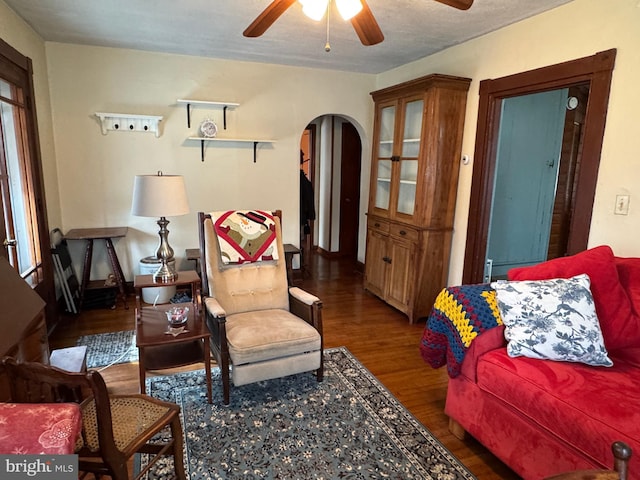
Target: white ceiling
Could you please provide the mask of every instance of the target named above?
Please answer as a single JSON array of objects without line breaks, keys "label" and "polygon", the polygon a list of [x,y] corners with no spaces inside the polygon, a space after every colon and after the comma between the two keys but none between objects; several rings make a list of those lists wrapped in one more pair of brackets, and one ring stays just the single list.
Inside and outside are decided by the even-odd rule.
[{"label": "white ceiling", "polygon": [[241,33],[272,0],[3,0],[46,41],[124,48],[218,58],[321,68],[368,73],[379,73],[424,57],[446,48],[566,3],[573,0],[477,0],[469,10],[461,11],[431,0],[367,0],[385,36],[381,44],[366,47],[361,45],[350,23],[342,21],[336,12],[331,16],[330,33],[331,52],[325,52],[326,22],[316,23],[304,16],[297,2],[260,38],[244,38]]}]

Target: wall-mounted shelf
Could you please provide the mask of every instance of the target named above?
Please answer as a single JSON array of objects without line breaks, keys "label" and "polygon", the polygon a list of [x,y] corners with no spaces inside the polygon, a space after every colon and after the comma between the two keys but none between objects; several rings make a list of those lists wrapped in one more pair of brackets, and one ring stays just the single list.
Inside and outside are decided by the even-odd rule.
[{"label": "wall-mounted shelf", "polygon": [[240,105],[239,103],[228,102],[208,101],[188,99],[178,99],[175,101],[179,104],[183,104],[186,105],[187,113],[187,128],[191,128],[191,111],[192,107],[196,105],[208,107],[221,108],[223,109],[223,126],[226,130],[226,115],[227,109],[236,107]]},{"label": "wall-mounted shelf", "polygon": [[140,115],[133,114],[113,113],[96,112],[95,115],[101,120],[101,127],[103,135],[106,135],[109,130],[134,131],[149,132],[153,132],[157,138],[160,136],[159,127],[159,123],[163,118],[162,116]]},{"label": "wall-mounted shelf", "polygon": [[198,137],[188,137],[188,140],[195,141],[200,141],[201,145],[201,159],[204,163],[205,155],[205,142],[216,142],[239,143],[253,143],[253,160],[256,164],[257,146],[260,143],[268,143],[270,144],[275,143],[275,140],[257,139],[244,139],[222,138]]}]

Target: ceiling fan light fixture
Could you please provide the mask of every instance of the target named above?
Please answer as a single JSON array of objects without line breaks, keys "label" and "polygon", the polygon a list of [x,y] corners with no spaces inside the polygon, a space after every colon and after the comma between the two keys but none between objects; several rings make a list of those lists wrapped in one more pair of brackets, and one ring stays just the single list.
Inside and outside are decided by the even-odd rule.
[{"label": "ceiling fan light fixture", "polygon": [[336,2],[337,8],[341,16],[345,21],[351,19],[361,11],[363,7],[361,0],[335,0]]},{"label": "ceiling fan light fixture", "polygon": [[315,21],[320,21],[323,17],[326,11],[328,6],[329,0],[299,0],[299,2],[302,6],[303,13],[308,17]]}]

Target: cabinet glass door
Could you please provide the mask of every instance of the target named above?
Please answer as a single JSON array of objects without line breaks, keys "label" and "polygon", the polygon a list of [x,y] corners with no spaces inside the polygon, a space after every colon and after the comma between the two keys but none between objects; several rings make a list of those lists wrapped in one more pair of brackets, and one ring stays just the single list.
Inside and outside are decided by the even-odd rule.
[{"label": "cabinet glass door", "polygon": [[400,158],[400,174],[398,196],[397,212],[409,215],[413,215],[415,207],[416,191],[418,168],[418,157],[421,146],[420,144],[421,138],[423,111],[423,100],[417,100],[406,103],[405,108],[404,129],[402,141],[402,154]]},{"label": "cabinet glass door", "polygon": [[395,106],[389,106],[381,109],[380,116],[380,125],[376,173],[375,200],[375,207],[381,209],[387,210],[389,208],[391,185],[391,179],[392,167],[391,158],[393,154],[394,124],[395,126]]}]

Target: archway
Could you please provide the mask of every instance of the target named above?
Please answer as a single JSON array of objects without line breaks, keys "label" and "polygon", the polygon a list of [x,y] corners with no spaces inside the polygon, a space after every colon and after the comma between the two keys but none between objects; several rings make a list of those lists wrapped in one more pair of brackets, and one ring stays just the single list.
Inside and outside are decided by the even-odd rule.
[{"label": "archway", "polygon": [[301,245],[303,249],[302,268],[305,266],[305,245],[325,256],[338,256],[351,258],[355,261],[357,257],[361,202],[360,190],[361,184],[362,152],[362,142],[357,126],[348,118],[338,115],[323,115],[310,122],[301,136],[301,150],[304,154],[304,163],[300,166],[313,185],[316,219],[310,223],[310,235],[304,236],[304,225],[301,225]]}]

